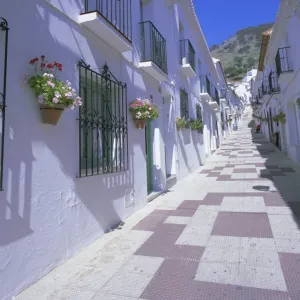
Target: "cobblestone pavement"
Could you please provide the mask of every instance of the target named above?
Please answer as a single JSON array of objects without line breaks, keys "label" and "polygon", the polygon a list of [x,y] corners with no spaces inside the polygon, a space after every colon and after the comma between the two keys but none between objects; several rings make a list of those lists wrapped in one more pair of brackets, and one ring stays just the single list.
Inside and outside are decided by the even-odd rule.
[{"label": "cobblestone pavement", "polygon": [[264,139],[262,134],[253,133],[251,118],[252,111],[248,107],[238,131],[234,132],[208,161],[206,166],[182,181],[167,193],[150,203],[127,220],[122,229],[107,234],[50,273],[18,296],[16,300],[54,300],[58,299],[83,300],[131,300],[135,299],[154,300],[191,300],[195,299],[216,300],[288,300],[300,300],[300,233],[297,220],[300,216],[300,169]]}]

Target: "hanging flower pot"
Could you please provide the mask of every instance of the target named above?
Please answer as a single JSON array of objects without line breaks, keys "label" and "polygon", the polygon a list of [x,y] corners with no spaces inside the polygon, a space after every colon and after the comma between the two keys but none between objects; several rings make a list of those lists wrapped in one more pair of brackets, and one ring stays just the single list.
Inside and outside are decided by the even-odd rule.
[{"label": "hanging flower pot", "polygon": [[152,105],[150,101],[146,99],[144,100],[137,99],[131,103],[130,106],[129,110],[132,114],[133,119],[135,123],[137,129],[143,129],[146,121],[151,121],[155,119],[159,116],[157,108],[153,105]]},{"label": "hanging flower pot", "polygon": [[43,123],[47,124],[56,125],[58,122],[62,113],[63,113],[65,107],[61,104],[57,104],[52,107],[52,106],[45,104],[40,104],[41,115],[41,119]]},{"label": "hanging flower pot", "polygon": [[144,129],[145,123],[147,121],[143,120],[137,119],[135,121],[136,128],[139,129]]},{"label": "hanging flower pot", "polygon": [[36,98],[40,104],[41,119],[43,123],[55,125],[57,124],[61,115],[66,108],[74,109],[74,108],[82,105],[81,98],[77,96],[69,81],[64,82],[59,80],[56,73],[62,71],[62,64],[55,61],[52,63],[48,63],[44,55],[39,58],[34,58],[29,62],[34,68],[35,74],[31,75],[27,75],[27,81],[29,85],[34,91]]}]

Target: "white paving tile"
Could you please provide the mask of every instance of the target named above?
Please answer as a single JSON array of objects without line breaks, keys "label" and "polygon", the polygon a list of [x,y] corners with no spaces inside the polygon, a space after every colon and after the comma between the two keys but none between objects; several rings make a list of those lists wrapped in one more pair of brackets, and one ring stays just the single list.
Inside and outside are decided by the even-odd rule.
[{"label": "white paving tile", "polygon": [[269,238],[241,238],[240,261],[242,263],[247,264],[254,267],[269,268],[281,268],[280,263],[275,242],[274,239]]},{"label": "white paving tile", "polygon": [[238,197],[224,197],[224,198],[221,205],[221,209],[222,211],[243,212],[265,212],[265,207],[264,198],[262,197],[251,197],[247,196],[247,197],[240,196]]},{"label": "white paving tile", "polygon": [[242,263],[239,266],[240,285],[243,286],[249,287],[266,289],[282,291],[287,291],[284,277],[281,268],[269,268],[255,267],[251,265]]},{"label": "white paving tile", "polygon": [[194,279],[197,281],[201,281],[217,283],[224,284],[239,285],[240,281],[239,274],[239,266],[238,264],[228,263],[206,262],[201,261],[197,269],[196,274]]},{"label": "white paving tile", "polygon": [[294,220],[292,215],[272,215],[268,215],[270,222],[270,223],[274,237],[276,238],[291,239],[300,239],[300,234],[297,223]]},{"label": "white paving tile", "polygon": [[165,221],[164,223],[177,224],[182,224],[184,225],[189,223],[191,219],[191,217],[177,216],[169,216]]},{"label": "white paving tile", "polygon": [[278,252],[291,253],[299,253],[300,255],[300,239],[296,240],[297,239],[275,239],[275,242],[277,249]]},{"label": "white paving tile", "polygon": [[102,288],[102,292],[112,294],[136,298],[140,297],[142,293],[146,287],[150,282],[153,276],[135,273],[119,272]]},{"label": "white paving tile", "polygon": [[130,273],[136,273],[150,275],[154,275],[164,260],[163,258],[157,257],[143,256],[137,255],[133,255],[122,267],[119,272]]}]

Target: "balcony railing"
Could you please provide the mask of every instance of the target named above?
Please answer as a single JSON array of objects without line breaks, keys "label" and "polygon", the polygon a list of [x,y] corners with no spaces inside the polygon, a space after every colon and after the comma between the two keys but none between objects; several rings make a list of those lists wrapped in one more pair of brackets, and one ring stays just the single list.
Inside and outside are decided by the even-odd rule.
[{"label": "balcony railing", "polygon": [[190,65],[195,72],[195,52],[190,40],[186,39],[184,40],[180,40],[180,64],[190,64]]},{"label": "balcony railing", "polygon": [[218,90],[214,87],[214,91],[213,100],[217,102],[219,105],[220,102]]},{"label": "balcony railing", "polygon": [[96,12],[101,16],[127,39],[131,42],[132,36],[132,7],[131,0],[84,0],[85,6],[84,14]]},{"label": "balcony railing", "polygon": [[210,97],[212,97],[211,92],[211,85],[210,81],[207,76],[201,76],[200,79],[200,91],[201,93],[205,93],[209,94]]},{"label": "balcony railing", "polygon": [[263,96],[263,93],[262,88],[258,88],[258,97],[260,100]]},{"label": "balcony railing", "polygon": [[270,94],[270,88],[268,83],[266,80],[262,86],[261,91],[262,89],[262,94],[263,96],[266,95]]},{"label": "balcony railing", "polygon": [[151,61],[157,65],[166,75],[167,73],[167,58],[166,41],[156,28],[151,21],[150,21],[140,23],[141,27],[141,62]]},{"label": "balcony railing", "polygon": [[289,61],[290,54],[289,56],[290,48],[291,47],[285,47],[283,48],[279,48],[275,59],[277,72],[278,76],[279,77],[282,73],[289,72],[293,71],[290,60]]},{"label": "balcony railing", "polygon": [[278,77],[276,73],[277,72],[270,72],[269,76],[268,80],[269,79],[270,92],[273,93],[279,93],[280,91],[280,87],[278,83]]}]

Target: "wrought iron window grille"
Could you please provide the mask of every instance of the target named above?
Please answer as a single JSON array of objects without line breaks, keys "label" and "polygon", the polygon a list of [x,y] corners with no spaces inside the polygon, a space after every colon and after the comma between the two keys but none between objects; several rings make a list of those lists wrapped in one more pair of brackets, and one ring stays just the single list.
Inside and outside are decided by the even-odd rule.
[{"label": "wrought iron window grille", "polygon": [[84,61],[80,60],[78,64],[79,70],[79,91],[83,104],[79,111],[79,177],[83,177],[124,171],[128,170],[128,133],[127,116],[128,112],[127,103],[127,85],[117,80],[115,76],[111,73],[107,64],[104,65],[101,74],[92,69]]},{"label": "wrought iron window grille", "polygon": [[183,89],[181,89],[180,92],[180,106],[181,118],[184,118],[185,120],[189,120],[189,113],[188,100],[188,96],[187,92]]},{"label": "wrought iron window grille", "polygon": [[289,55],[290,47],[282,47],[284,48],[279,48],[276,55],[275,60],[278,77],[283,73],[289,72],[293,71],[290,60],[289,59]]},{"label": "wrought iron window grille", "polygon": [[1,17],[0,18],[0,34],[3,33],[4,35],[4,44],[2,49],[4,49],[3,58],[3,71],[0,75],[2,78],[2,88],[0,92],[0,116],[2,120],[1,121],[1,144],[0,165],[0,189],[2,192],[3,188],[3,175],[4,155],[5,133],[5,126],[6,104],[7,82],[7,75],[8,53],[8,37],[9,29],[7,20]]}]

